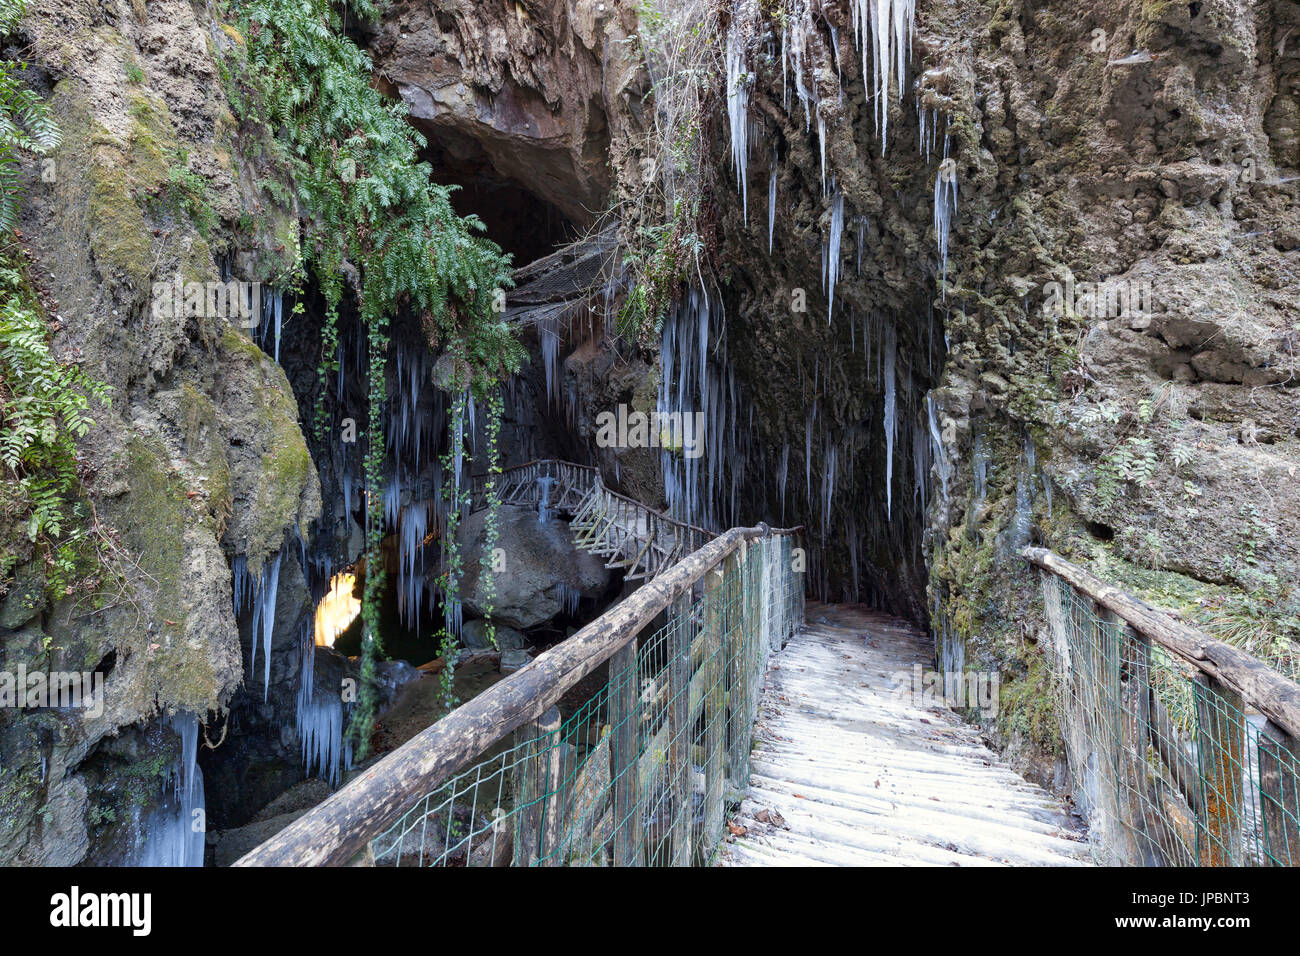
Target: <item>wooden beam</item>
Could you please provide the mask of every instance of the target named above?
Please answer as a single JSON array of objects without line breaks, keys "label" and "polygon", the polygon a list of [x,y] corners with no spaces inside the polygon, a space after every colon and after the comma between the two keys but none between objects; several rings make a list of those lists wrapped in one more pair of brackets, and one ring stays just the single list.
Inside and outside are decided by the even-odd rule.
[{"label": "wooden beam", "polygon": [[1044,548],[1030,547],[1021,552],[1028,561],[1057,575],[1096,602],[1116,614],[1152,640],[1237,692],[1249,703],[1295,737],[1300,737],[1300,686],[1244,651],[1217,640],[1132,596]]},{"label": "wooden beam", "polygon": [[638,642],[634,638],[614,653],[610,659],[608,679],[611,723],[613,727],[614,821],[614,866],[643,866],[645,862],[642,834],[642,810],[638,750],[640,727],[640,694],[638,666]]},{"label": "wooden beam", "polygon": [[399,817],[415,798],[437,789],[456,772],[525,722],[536,719],[645,627],[677,597],[688,593],[694,582],[738,547],[741,540],[775,532],[765,528],[736,529],[725,532],[626,598],[595,621],[444,717],[380,760],[313,809],[236,862],[241,866],[342,865]]}]

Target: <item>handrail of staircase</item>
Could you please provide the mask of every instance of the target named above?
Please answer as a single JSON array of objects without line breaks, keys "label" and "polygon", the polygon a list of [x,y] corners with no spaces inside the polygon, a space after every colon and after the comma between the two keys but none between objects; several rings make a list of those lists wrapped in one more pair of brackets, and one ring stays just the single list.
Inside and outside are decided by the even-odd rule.
[{"label": "handrail of staircase", "polygon": [[[704,528],[659,513],[640,502],[605,486],[598,470],[595,466],[577,464],[561,459],[534,459],[521,464],[502,469],[498,476],[498,481],[510,475],[536,467],[553,466],[591,473],[595,482],[600,483],[605,493],[639,509],[659,514],[661,519],[676,526],[699,534],[704,541],[717,534]],[[486,475],[476,475],[472,480],[471,502],[477,502],[485,493]],[[474,510],[479,510],[486,505],[473,505]]]},{"label": "handrail of staircase", "polygon": [[1227,685],[1241,695],[1243,699],[1295,738],[1300,740],[1300,686],[1245,651],[1216,639],[1108,583],[1051,551],[1040,547],[1028,547],[1020,553],[1031,563],[1061,578],[1099,605],[1116,615],[1138,632],[1207,675]]},{"label": "handrail of staircase", "polygon": [[346,864],[400,816],[414,798],[437,789],[477,756],[528,722],[537,720],[560,700],[563,695],[617,653],[680,597],[689,594],[694,585],[748,541],[769,536],[798,534],[801,528],[775,529],[762,525],[749,528],[734,528],[713,538],[571,636],[416,735],[396,750],[382,758],[326,800],[237,861],[236,866],[313,866]]}]

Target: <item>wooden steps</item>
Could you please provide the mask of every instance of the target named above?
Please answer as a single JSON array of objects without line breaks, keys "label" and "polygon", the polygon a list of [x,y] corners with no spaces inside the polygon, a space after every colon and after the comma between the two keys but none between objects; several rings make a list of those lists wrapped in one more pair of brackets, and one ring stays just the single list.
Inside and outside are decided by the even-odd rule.
[{"label": "wooden steps", "polygon": [[1010,769],[981,740],[977,731],[948,709],[927,709],[899,689],[911,686],[914,665],[931,670],[933,654],[929,639],[904,622],[859,606],[808,604],[807,623],[770,663],[754,733],[749,786],[734,822],[745,833],[727,838],[719,854],[719,866],[884,865],[1090,865],[1088,845],[1057,800]]}]

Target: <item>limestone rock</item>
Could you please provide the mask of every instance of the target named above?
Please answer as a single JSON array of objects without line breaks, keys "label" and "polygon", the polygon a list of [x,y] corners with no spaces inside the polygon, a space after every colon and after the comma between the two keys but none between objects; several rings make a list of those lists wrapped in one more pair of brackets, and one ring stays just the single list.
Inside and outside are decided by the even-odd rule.
[{"label": "limestone rock", "polygon": [[[544,524],[539,521],[536,511],[516,506],[501,506],[499,514],[498,546],[505,554],[505,572],[496,575],[496,591],[491,600],[493,620],[514,628],[525,629],[552,619],[565,610],[567,600],[576,594],[588,598],[600,597],[608,583],[609,573],[601,559],[577,550],[573,545],[566,522],[556,519]],[[462,599],[467,612],[484,615],[488,601],[481,579],[481,551],[487,513],[486,509],[473,514],[462,524],[459,533],[463,559]]]}]

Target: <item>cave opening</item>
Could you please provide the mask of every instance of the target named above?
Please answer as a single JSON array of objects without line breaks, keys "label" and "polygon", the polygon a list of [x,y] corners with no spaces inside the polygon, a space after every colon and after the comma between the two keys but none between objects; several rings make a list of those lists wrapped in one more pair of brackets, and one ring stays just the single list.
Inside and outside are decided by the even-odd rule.
[{"label": "cave opening", "polygon": [[434,181],[441,185],[457,187],[451,197],[453,207],[460,216],[475,215],[484,223],[486,235],[512,256],[512,264],[517,268],[537,260],[579,237],[579,230],[562,211],[526,183],[499,171],[488,154],[475,140],[451,130],[439,129],[435,131],[424,129],[427,144],[421,158],[432,165]]}]

